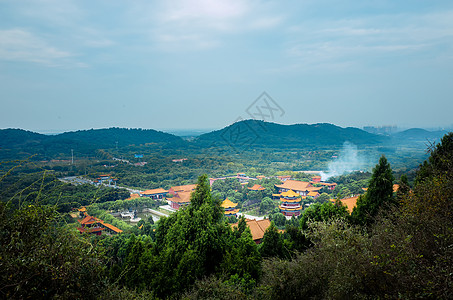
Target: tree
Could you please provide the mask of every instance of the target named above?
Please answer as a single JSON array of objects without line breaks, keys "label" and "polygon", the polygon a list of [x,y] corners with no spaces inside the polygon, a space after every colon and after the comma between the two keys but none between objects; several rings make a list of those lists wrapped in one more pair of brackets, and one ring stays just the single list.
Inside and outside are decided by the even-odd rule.
[{"label": "tree", "polygon": [[379,210],[383,208],[388,209],[391,205],[395,204],[395,200],[393,197],[393,181],[394,179],[390,165],[384,155],[383,155],[373,170],[372,176],[370,180],[367,192],[364,196],[359,197],[357,201],[357,206],[353,209],[352,218],[357,224],[363,225],[372,223],[372,219],[378,214]]},{"label": "tree", "polygon": [[260,204],[260,211],[264,213],[265,212],[271,209],[275,206],[273,202],[269,197],[264,197]]},{"label": "tree", "polygon": [[419,171],[417,172],[416,183],[423,181],[436,175],[441,175],[452,176],[453,172],[453,132],[450,132],[442,138],[440,143],[430,149],[429,150],[431,154],[427,161],[424,162],[420,167]]},{"label": "tree", "polygon": [[277,226],[281,227],[285,226],[286,221],[286,217],[280,212],[278,212],[271,215],[270,214],[270,218]]},{"label": "tree", "polygon": [[325,203],[329,201],[330,199],[330,195],[326,193],[323,193],[315,199],[315,202],[320,203]]},{"label": "tree", "polygon": [[399,203],[403,200],[403,198],[409,194],[410,188],[407,177],[405,174],[402,174],[399,183],[399,187],[396,193],[396,196]]},{"label": "tree", "polygon": [[340,203],[339,201],[339,205],[329,202],[321,204],[317,203],[312,204],[307,210],[305,210],[300,220],[300,226],[302,230],[307,230],[309,222],[328,221],[334,219],[340,218],[344,218],[348,216],[347,208]]},{"label": "tree", "polygon": [[283,242],[280,234],[277,227],[275,225],[272,221],[271,224],[266,230],[259,249],[262,257],[284,257],[284,253]]}]

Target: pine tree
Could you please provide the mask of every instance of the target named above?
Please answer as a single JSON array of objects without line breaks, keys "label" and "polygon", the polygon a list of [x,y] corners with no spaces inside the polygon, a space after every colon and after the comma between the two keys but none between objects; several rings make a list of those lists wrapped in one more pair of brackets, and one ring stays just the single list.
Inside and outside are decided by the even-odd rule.
[{"label": "pine tree", "polygon": [[407,177],[404,173],[403,176],[402,174],[399,183],[398,181],[399,186],[396,195],[399,204],[402,201],[405,196],[407,196],[410,190],[410,188]]},{"label": "pine tree", "polygon": [[378,163],[373,170],[372,176],[370,180],[367,192],[364,196],[358,198],[357,205],[354,209],[352,214],[352,218],[355,223],[363,225],[372,223],[373,219],[378,213],[380,209],[389,207],[395,203],[395,199],[393,197],[393,181],[394,179],[390,165],[384,155],[382,155]]}]

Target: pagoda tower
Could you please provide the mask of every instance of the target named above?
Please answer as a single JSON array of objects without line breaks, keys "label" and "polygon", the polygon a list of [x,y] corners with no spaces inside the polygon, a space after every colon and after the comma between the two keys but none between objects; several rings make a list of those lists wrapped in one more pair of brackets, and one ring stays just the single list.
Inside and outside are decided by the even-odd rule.
[{"label": "pagoda tower", "polygon": [[287,190],[289,191],[283,192],[280,195],[280,200],[281,204],[279,206],[280,211],[286,216],[299,216],[301,213],[302,206],[301,205],[301,199],[300,195],[292,190]]},{"label": "pagoda tower", "polygon": [[229,217],[233,216],[237,217],[237,213],[239,212],[239,209],[236,209],[237,203],[234,203],[227,198],[222,202],[221,207],[225,208],[224,209],[224,215],[227,217]]}]

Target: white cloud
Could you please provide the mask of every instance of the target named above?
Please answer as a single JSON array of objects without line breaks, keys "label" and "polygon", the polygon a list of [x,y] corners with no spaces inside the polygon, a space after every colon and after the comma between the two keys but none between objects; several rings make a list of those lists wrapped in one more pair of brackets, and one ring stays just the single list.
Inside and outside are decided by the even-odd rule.
[{"label": "white cloud", "polygon": [[45,41],[29,32],[21,29],[10,29],[8,30],[0,30],[0,59],[4,60],[19,61],[31,62],[43,64],[50,66],[62,65],[63,60],[73,56],[71,53],[57,48],[49,44]]},{"label": "white cloud", "polygon": [[231,1],[213,0],[174,0],[170,1],[166,1],[161,5],[154,7],[155,11],[150,17],[153,36],[159,47],[167,50],[190,49],[204,49],[216,47],[221,45],[224,37],[230,35],[234,35],[256,30],[263,30],[278,26],[284,20],[283,16],[277,14],[271,9],[269,5],[261,1],[229,0]]},{"label": "white cloud", "polygon": [[[390,56],[398,56],[402,58],[408,54],[427,52],[450,59],[449,52],[453,46],[453,11],[447,11],[442,13],[430,14],[407,14],[379,15],[371,17],[340,20],[308,21],[302,24],[288,28],[286,52],[289,59],[294,59],[301,68],[314,68],[331,64],[338,66],[338,63],[354,61],[356,66],[360,65],[365,66],[378,60]],[[345,66],[350,67],[348,62]]]}]

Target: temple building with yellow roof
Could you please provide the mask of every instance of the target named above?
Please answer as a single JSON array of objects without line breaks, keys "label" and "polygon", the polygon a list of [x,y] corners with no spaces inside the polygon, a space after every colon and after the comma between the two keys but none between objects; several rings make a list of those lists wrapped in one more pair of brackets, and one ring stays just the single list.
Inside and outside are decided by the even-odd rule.
[{"label": "temple building with yellow roof", "polygon": [[232,201],[227,198],[222,202],[221,207],[225,208],[224,209],[224,214],[226,217],[230,217],[232,216],[237,217],[237,213],[239,212],[239,209],[236,209],[237,203],[233,203]]},{"label": "temple building with yellow roof", "polygon": [[301,196],[297,193],[292,190],[287,190],[289,191],[282,192],[280,195],[280,200],[281,204],[279,206],[280,212],[286,216],[299,216],[301,213],[302,208],[301,201]]}]

